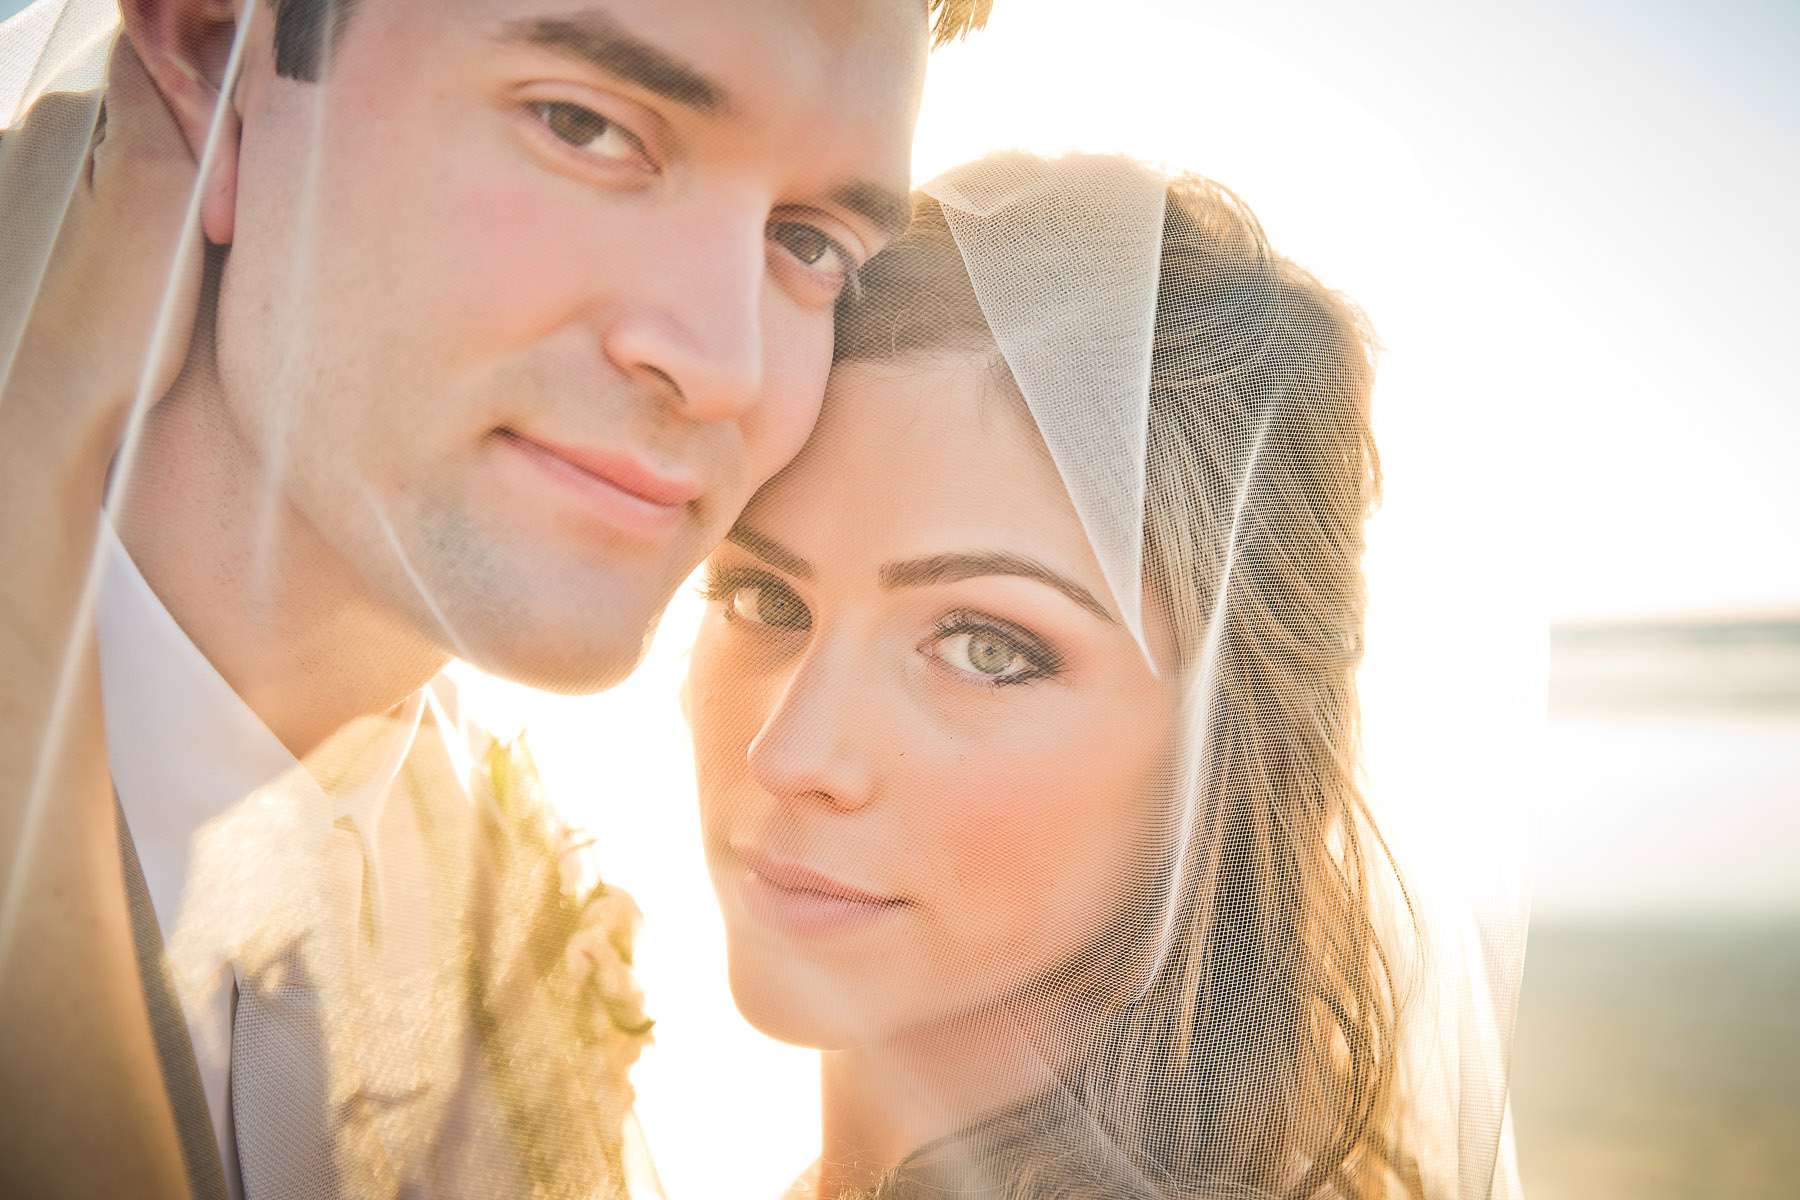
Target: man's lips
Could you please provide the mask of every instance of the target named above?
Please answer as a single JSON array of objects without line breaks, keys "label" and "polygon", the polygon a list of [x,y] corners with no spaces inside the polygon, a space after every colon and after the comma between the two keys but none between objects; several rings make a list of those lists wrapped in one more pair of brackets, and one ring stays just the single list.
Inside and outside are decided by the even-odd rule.
[{"label": "man's lips", "polygon": [[575,446],[528,437],[510,429],[501,429],[500,435],[527,449],[558,459],[579,471],[592,476],[635,498],[663,507],[678,507],[699,498],[700,488],[692,481],[670,473],[658,471],[631,454],[606,448]]},{"label": "man's lips", "polygon": [[[496,433],[498,444],[507,451],[503,461],[514,465],[516,478],[529,483],[535,505],[545,496],[544,487],[581,515],[582,524],[597,522],[603,527],[630,537],[659,543],[684,522],[701,489],[689,479],[654,469],[632,454],[608,448],[567,445],[530,438],[509,428]],[[518,467],[526,468],[527,474],[516,474]]]}]

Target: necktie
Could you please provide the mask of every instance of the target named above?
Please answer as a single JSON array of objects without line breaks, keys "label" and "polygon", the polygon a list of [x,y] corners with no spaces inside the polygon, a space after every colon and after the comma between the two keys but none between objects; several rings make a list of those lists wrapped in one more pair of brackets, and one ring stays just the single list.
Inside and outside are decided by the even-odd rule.
[{"label": "necktie", "polygon": [[201,1200],[225,1200],[227,1191],[222,1167],[184,1016],[166,974],[162,937],[133,840],[115,796],[115,807],[123,877],[138,967],[164,1083],[173,1111],[191,1195]]},{"label": "necktie", "polygon": [[[361,936],[369,922],[363,843],[352,824],[343,820],[328,832],[320,884],[328,926],[299,933],[253,973],[241,974],[232,1031],[231,1066],[232,1103],[246,1200],[323,1200],[350,1195],[336,1159],[336,1138],[342,1133],[332,1103],[332,1060],[321,982],[315,975],[323,963],[341,963],[341,954],[355,952],[351,939]],[[313,939],[332,939],[329,953],[313,954]]]}]

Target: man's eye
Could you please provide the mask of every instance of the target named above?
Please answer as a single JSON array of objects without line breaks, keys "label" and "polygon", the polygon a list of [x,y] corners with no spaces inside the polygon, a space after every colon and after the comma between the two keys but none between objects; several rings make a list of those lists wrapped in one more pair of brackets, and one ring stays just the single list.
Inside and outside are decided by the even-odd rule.
[{"label": "man's eye", "polygon": [[560,101],[535,101],[530,104],[531,110],[552,134],[567,145],[604,160],[623,161],[643,155],[642,145],[636,137],[614,122],[581,105]]},{"label": "man's eye", "polygon": [[858,266],[851,252],[839,242],[814,226],[798,222],[775,222],[768,227],[768,236],[797,261],[820,276],[839,292],[852,284]]},{"label": "man's eye", "polygon": [[771,227],[771,236],[789,250],[797,259],[808,265],[815,265],[829,253],[837,249],[836,242],[814,227],[795,223],[777,223]]}]

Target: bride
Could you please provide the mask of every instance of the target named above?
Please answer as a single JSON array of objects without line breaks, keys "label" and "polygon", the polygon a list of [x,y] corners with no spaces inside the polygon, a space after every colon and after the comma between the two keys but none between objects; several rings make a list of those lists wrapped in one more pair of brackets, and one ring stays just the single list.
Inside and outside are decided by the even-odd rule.
[{"label": "bride", "polygon": [[1412,920],[1405,893],[1358,789],[1356,670],[1361,651],[1363,526],[1380,477],[1369,421],[1371,346],[1356,310],[1271,250],[1253,216],[1223,187],[1110,159],[1003,156],[956,170],[916,200],[913,229],[872,263],[840,317],[838,358],[818,432],[796,462],[760,492],[707,568],[708,610],[688,681],[706,851],[726,923],[733,992],[743,1015],[770,1036],[822,1049],[822,1155],[794,1193],[806,1197],[1367,1197],[1423,1194],[1403,1129],[1400,1051]]}]

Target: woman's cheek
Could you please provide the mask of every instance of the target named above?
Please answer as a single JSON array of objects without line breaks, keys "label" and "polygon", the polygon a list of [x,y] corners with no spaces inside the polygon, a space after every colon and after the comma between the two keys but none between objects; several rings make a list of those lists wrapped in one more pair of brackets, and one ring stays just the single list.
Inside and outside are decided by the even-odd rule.
[{"label": "woman's cheek", "polygon": [[692,727],[702,812],[711,812],[722,804],[731,785],[747,773],[747,751],[761,724],[760,687],[750,674],[732,670],[732,661],[718,641],[728,633],[711,627],[717,616],[709,614],[708,623],[694,649],[686,697]]},{"label": "woman's cheek", "polygon": [[952,815],[933,840],[947,851],[948,869],[963,938],[993,962],[1004,960],[1033,971],[1046,970],[1073,951],[1115,910],[1119,877],[1117,852],[1129,832],[1118,819],[1117,794],[1130,790],[1131,775],[1119,773],[1120,764],[1087,721],[1083,727],[1049,729],[1034,753],[989,758],[980,774],[965,773],[954,798],[946,796],[933,809]]}]

